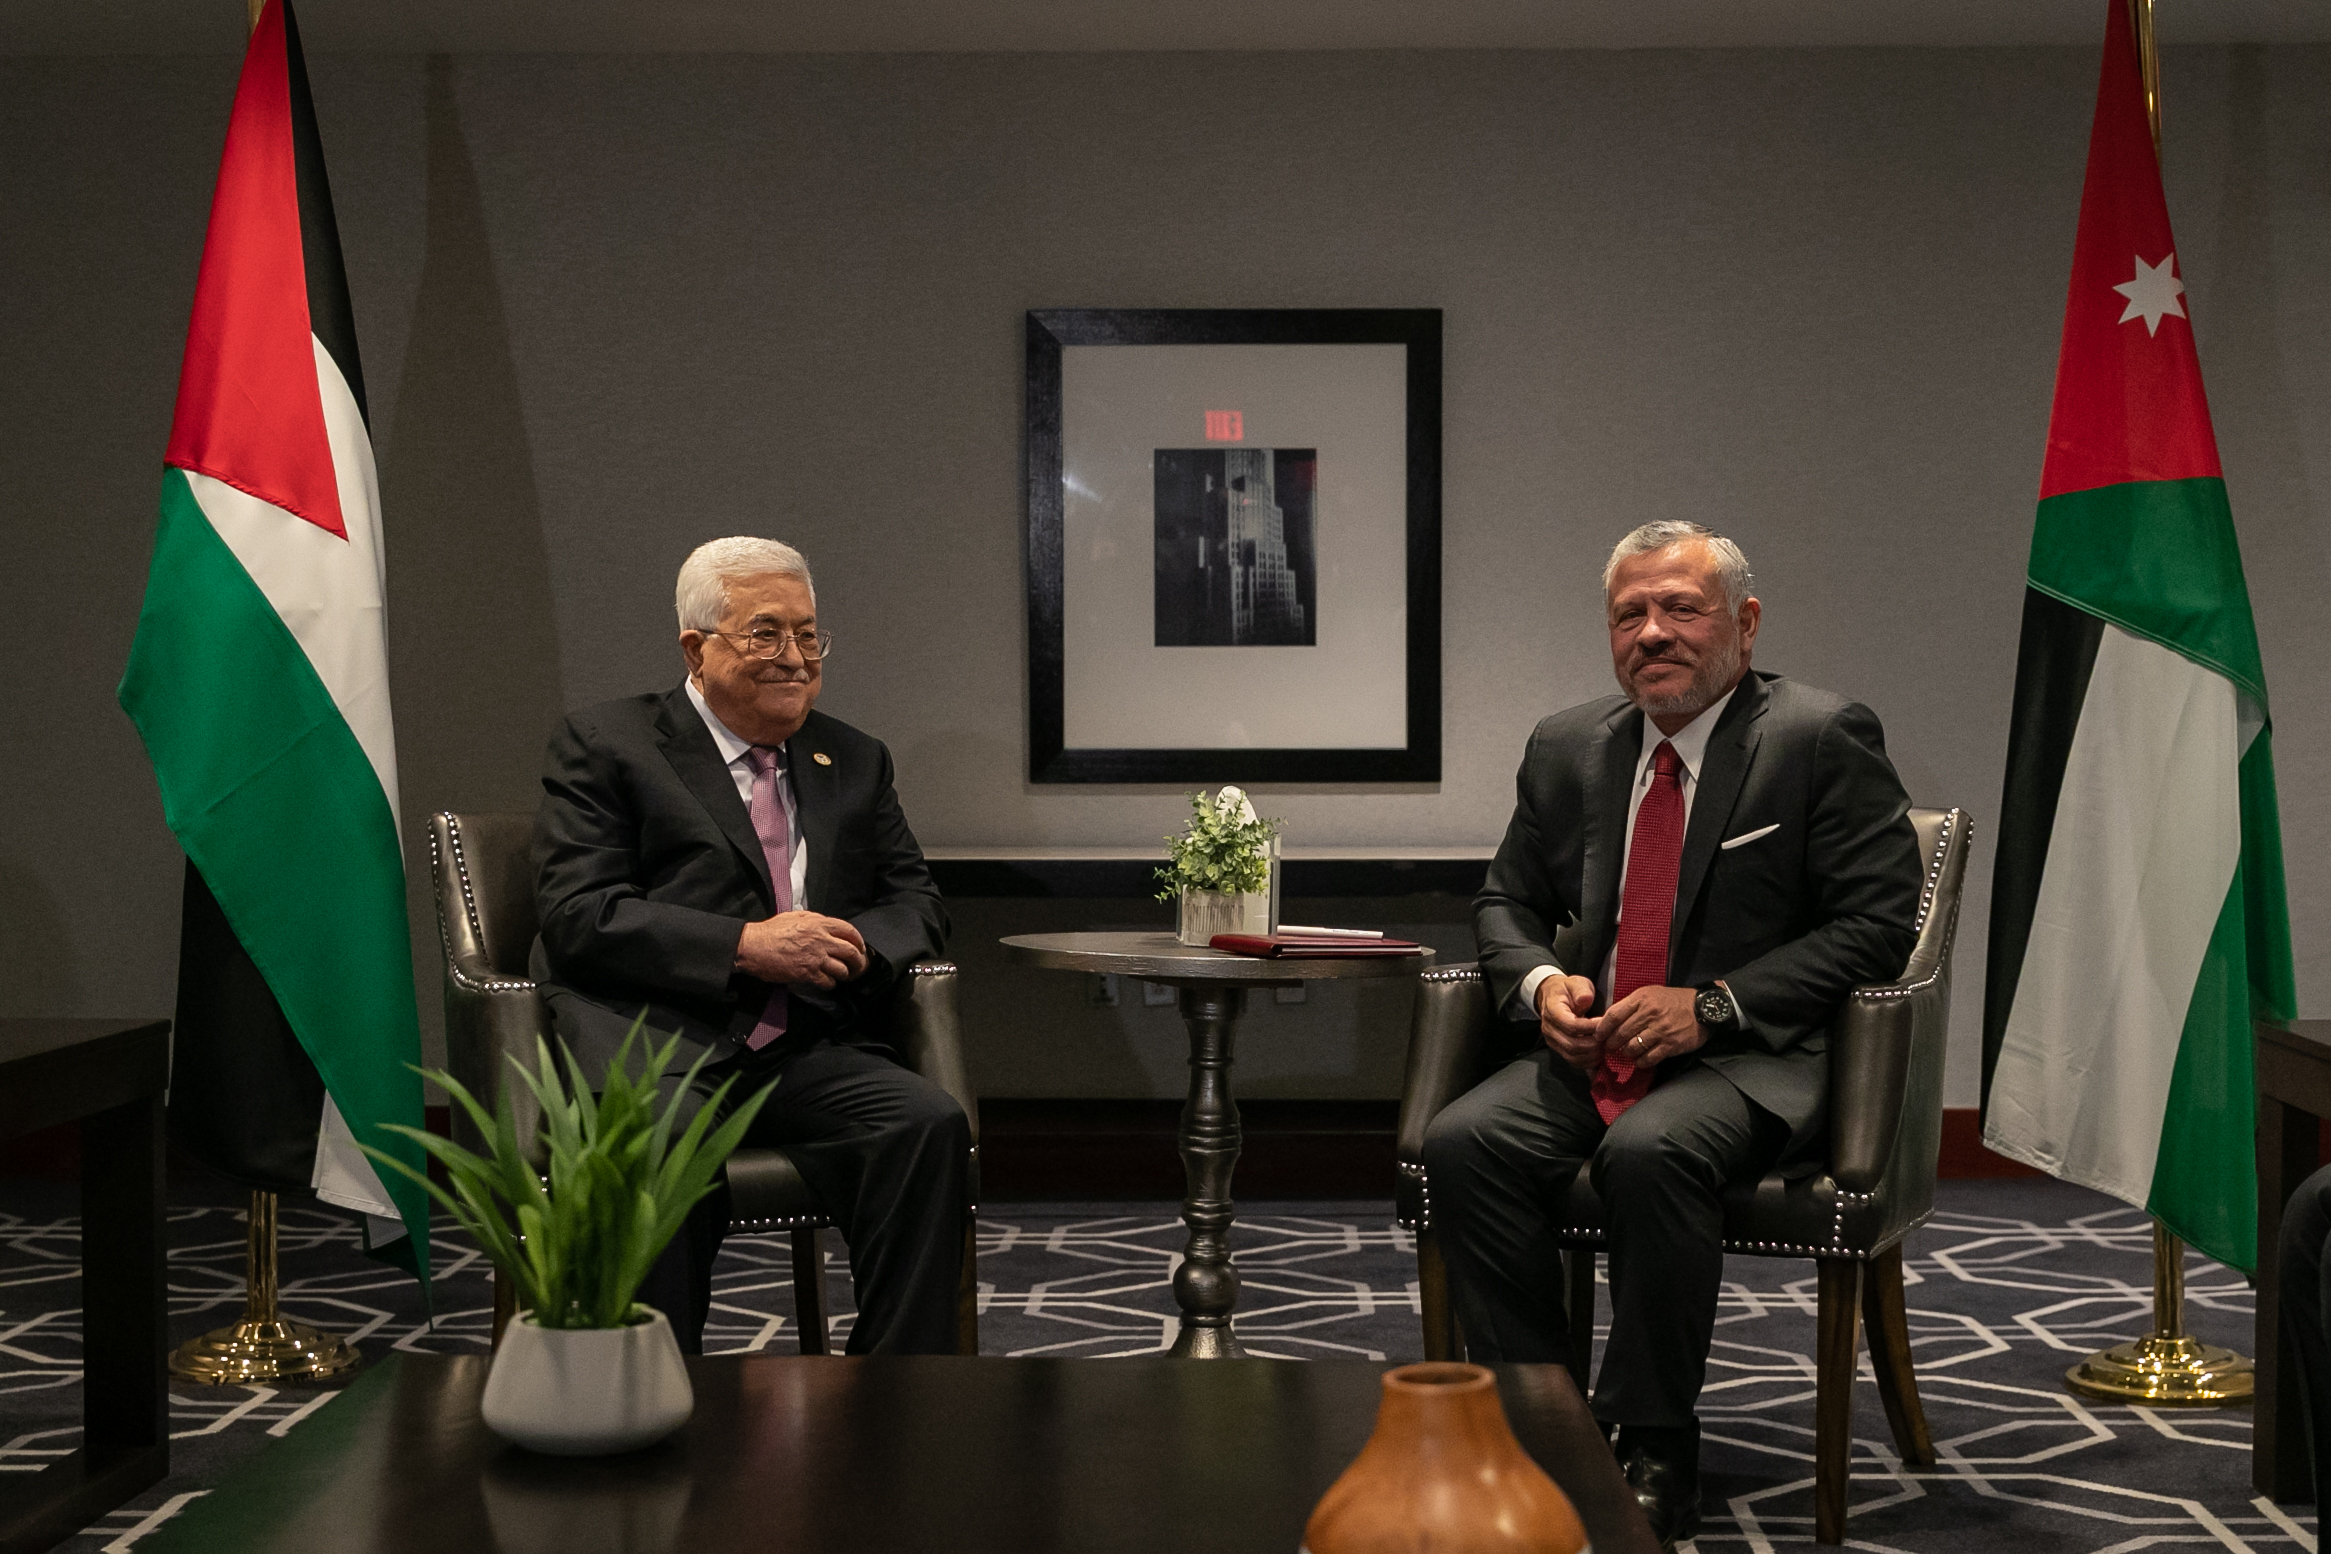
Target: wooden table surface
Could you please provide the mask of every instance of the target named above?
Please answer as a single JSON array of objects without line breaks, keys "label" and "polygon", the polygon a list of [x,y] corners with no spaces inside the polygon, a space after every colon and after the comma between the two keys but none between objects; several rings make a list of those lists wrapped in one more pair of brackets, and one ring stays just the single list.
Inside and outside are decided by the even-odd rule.
[{"label": "wooden table surface", "polygon": [[80,1128],[83,1436],[79,1446],[35,1473],[10,1474],[0,1488],[0,1554],[47,1550],[166,1475],[168,1462],[165,1344],[163,1096],[170,1067],[169,1022],[160,1019],[0,1018],[0,1138],[77,1120]]},{"label": "wooden table surface", "polygon": [[[1371,1433],[1385,1366],[1356,1362],[749,1356],[691,1360],[696,1414],[671,1441],[619,1459],[551,1459],[500,1444],[478,1417],[486,1359],[400,1355],[386,1360],[139,1545],[139,1554],[313,1554],[730,1554],[839,1554],[1094,1554],[1294,1554],[1311,1509]],[[1598,1554],[1651,1554],[1656,1547],[1568,1373],[1556,1366],[1498,1367],[1501,1395],[1521,1441],[1574,1500]]]},{"label": "wooden table surface", "polygon": [[1173,933],[1164,931],[1087,931],[1009,936],[999,942],[1015,962],[1044,968],[1126,976],[1159,983],[1221,982],[1254,985],[1286,984],[1312,980],[1412,977],[1434,965],[1436,953],[1428,947],[1408,956],[1377,956],[1264,958],[1181,944]]},{"label": "wooden table surface", "polygon": [[2306,1499],[2318,1467],[2331,1480],[2331,1441],[2316,1442],[2315,1463],[2310,1465],[2297,1356],[2282,1334],[2278,1243],[2285,1205],[2299,1184],[2317,1168],[2320,1119],[2331,1118],[2331,1019],[2256,1025],[2257,1145],[2259,1210],[2254,1358],[2255,1372],[2253,1486],[2275,1501]]}]

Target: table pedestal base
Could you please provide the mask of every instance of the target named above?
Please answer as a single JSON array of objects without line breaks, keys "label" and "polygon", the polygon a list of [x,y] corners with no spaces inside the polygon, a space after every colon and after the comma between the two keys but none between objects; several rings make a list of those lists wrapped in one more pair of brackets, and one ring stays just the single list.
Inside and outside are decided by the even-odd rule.
[{"label": "table pedestal base", "polygon": [[1189,1234],[1172,1282],[1182,1319],[1171,1355],[1196,1358],[1240,1357],[1231,1321],[1240,1286],[1227,1243],[1234,1215],[1230,1184],[1242,1142],[1238,1111],[1230,1096],[1234,1031],[1247,987],[1300,986],[1314,980],[1412,978],[1433,963],[1433,951],[1419,948],[1412,956],[1268,960],[1182,945],[1172,935],[1155,932],[1092,932],[1008,936],[1001,943],[1015,962],[1058,970],[1120,976],[1178,990],[1178,1004],[1189,1033],[1191,1078],[1177,1140],[1187,1176],[1182,1216]]},{"label": "table pedestal base", "polygon": [[1240,1284],[1226,1241],[1234,1215],[1230,1181],[1243,1144],[1239,1116],[1231,1091],[1235,1025],[1244,1003],[1242,988],[1211,983],[1180,986],[1178,1002],[1189,1033],[1191,1080],[1177,1138],[1187,1177],[1181,1215],[1190,1233],[1172,1287],[1182,1312],[1180,1332],[1169,1354],[1186,1358],[1243,1358],[1230,1323]]}]

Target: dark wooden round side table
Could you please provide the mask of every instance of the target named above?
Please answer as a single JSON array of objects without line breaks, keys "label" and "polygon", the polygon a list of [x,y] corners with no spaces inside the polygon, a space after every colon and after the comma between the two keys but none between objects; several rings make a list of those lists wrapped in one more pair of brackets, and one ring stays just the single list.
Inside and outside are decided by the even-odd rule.
[{"label": "dark wooden round side table", "polygon": [[1185,1255],[1172,1283],[1182,1322],[1171,1355],[1196,1358],[1240,1357],[1231,1326],[1240,1284],[1226,1243],[1234,1215],[1229,1186],[1242,1143],[1237,1107],[1231,1093],[1235,1027],[1248,988],[1290,986],[1313,980],[1412,977],[1434,964],[1430,948],[1406,957],[1266,959],[1183,945],[1167,932],[1074,932],[1006,937],[1000,941],[1014,962],[1052,969],[1111,975],[1172,986],[1189,1034],[1191,1080],[1177,1138],[1187,1177],[1181,1215],[1188,1229]]}]

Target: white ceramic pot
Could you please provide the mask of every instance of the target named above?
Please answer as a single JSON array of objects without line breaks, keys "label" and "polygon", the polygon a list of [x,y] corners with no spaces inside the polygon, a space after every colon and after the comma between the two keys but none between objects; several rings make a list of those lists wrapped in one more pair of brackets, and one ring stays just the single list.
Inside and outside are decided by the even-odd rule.
[{"label": "white ceramic pot", "polygon": [[483,1421],[499,1436],[535,1451],[570,1456],[606,1455],[638,1449],[659,1440],[684,1424],[693,1411],[693,1393],[676,1341],[664,1315],[650,1306],[635,1306],[632,1324],[612,1329],[548,1329],[537,1326],[527,1311],[514,1316],[492,1363],[482,1401]]},{"label": "white ceramic pot", "polygon": [[1216,934],[1268,935],[1273,932],[1270,893],[1232,894],[1184,887],[1180,895],[1177,937],[1181,944],[1205,948]]}]

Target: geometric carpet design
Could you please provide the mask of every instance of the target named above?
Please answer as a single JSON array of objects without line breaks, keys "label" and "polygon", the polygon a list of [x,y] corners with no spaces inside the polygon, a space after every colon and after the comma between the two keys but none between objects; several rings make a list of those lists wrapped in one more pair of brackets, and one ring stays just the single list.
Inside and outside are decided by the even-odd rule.
[{"label": "geometric carpet design", "polygon": [[[1909,1241],[1904,1271],[1920,1388],[1941,1460],[1935,1469],[1906,1471],[1896,1457],[1865,1359],[1857,1393],[1849,1547],[1877,1554],[2088,1554],[2176,1547],[2261,1553],[2317,1549],[2313,1507],[2269,1505],[2249,1490],[2249,1411],[2167,1412],[2086,1403],[2063,1389],[2062,1372],[2081,1356],[2149,1329],[2151,1236],[2141,1213],[2054,1181],[1943,1182],[1935,1218]],[[1806,1261],[1730,1259],[1702,1413],[1705,1554],[1811,1544],[1815,1279]],[[1106,1357],[1161,1351],[1175,1332],[1170,1281],[1184,1233],[1172,1204],[990,1204],[978,1234],[983,1353]],[[1420,1357],[1413,1242],[1393,1224],[1389,1204],[1242,1204],[1232,1244],[1243,1285],[1237,1330],[1252,1354],[1408,1361]],[[0,1182],[0,1473],[32,1471],[76,1445],[80,1349],[77,1196],[68,1184]],[[332,1210],[286,1201],[280,1211],[282,1301],[288,1315],[350,1335],[366,1354],[480,1350],[491,1318],[487,1267],[455,1234],[437,1236],[433,1324],[411,1280],[363,1257],[354,1223]],[[250,1455],[330,1404],[331,1389],[174,1386],[172,1476],[63,1547],[77,1554],[124,1554]],[[169,1223],[172,1341],[230,1322],[241,1311],[244,1237],[241,1197],[203,1188],[180,1192]],[[790,1351],[797,1344],[786,1239],[732,1238],[718,1265],[709,1349]],[[2187,1329],[2203,1340],[2250,1352],[2252,1295],[2241,1276],[2194,1256],[2187,1267]],[[851,1321],[845,1251],[829,1231],[828,1305],[837,1348]]]}]

